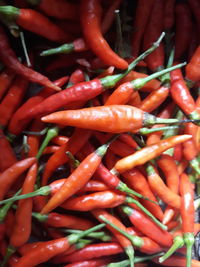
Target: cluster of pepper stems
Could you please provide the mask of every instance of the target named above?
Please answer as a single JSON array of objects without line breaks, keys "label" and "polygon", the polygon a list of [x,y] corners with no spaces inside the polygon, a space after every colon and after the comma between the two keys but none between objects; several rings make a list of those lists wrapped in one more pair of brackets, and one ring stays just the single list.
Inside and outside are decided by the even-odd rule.
[{"label": "cluster of pepper stems", "polygon": [[[197,254],[196,259],[192,259],[192,252],[199,245],[195,243],[195,238],[200,229],[200,223],[195,218],[195,211],[199,208],[200,202],[198,197],[200,169],[200,98],[199,94],[200,82],[200,1],[192,0],[180,2],[173,0],[139,0],[134,3],[123,0],[82,0],[78,1],[58,0],[15,0],[10,7],[10,1],[0,1],[0,61],[2,65],[0,76],[0,252],[1,266],[21,267],[42,266],[88,267],[148,266],[148,261],[167,266],[200,266]],[[124,54],[123,29],[126,33],[129,28],[130,39],[128,56]],[[39,57],[44,59],[42,74],[34,69],[33,64]],[[18,43],[21,36],[22,44],[18,50],[10,44],[13,40]],[[26,48],[27,36],[31,36],[29,42],[38,47],[32,52],[30,43]],[[35,91],[30,86],[31,82],[43,86]],[[25,62],[18,59],[18,52],[26,58]],[[116,51],[110,46],[117,42]],[[52,82],[50,78],[55,76],[56,80]],[[38,38],[38,43],[33,41]]]}]

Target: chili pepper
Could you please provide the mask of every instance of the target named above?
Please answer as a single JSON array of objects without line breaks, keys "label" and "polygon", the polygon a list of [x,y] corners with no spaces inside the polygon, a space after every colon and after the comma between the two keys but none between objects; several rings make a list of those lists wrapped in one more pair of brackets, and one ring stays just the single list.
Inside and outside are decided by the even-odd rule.
[{"label": "chili pepper", "polygon": [[200,32],[200,28],[199,26],[200,18],[199,20],[200,16],[199,18],[200,12],[200,6],[198,0],[189,0],[188,2],[189,4],[193,14],[195,18],[197,29],[198,27],[198,33]]},{"label": "chili pepper", "polygon": [[[147,26],[145,29],[144,35],[143,44],[144,49],[149,46],[149,44],[155,41],[162,31],[163,29],[164,6],[164,1],[155,0],[152,9],[151,14],[149,18]],[[145,61],[147,64],[149,69],[153,71],[158,70],[158,69],[163,67],[164,65],[164,47],[162,43],[154,52],[145,59]]]},{"label": "chili pepper", "polygon": [[3,172],[0,176],[1,187],[0,192],[0,199],[2,200],[8,191],[11,186],[22,173],[32,165],[33,165],[36,160],[35,158],[28,158],[17,162]]},{"label": "chili pepper", "polygon": [[164,20],[163,22],[165,31],[166,30],[168,30],[172,28],[174,24],[174,20],[175,16],[174,12],[175,0],[167,0],[166,2],[165,0],[164,13]]},{"label": "chili pepper", "polygon": [[[31,222],[32,204],[32,199],[28,199],[30,200],[23,200],[19,201],[15,217],[15,223],[10,239],[10,244],[14,247],[18,247],[24,244],[29,238],[31,231]],[[27,194],[25,193],[33,192],[37,173],[37,164],[34,164],[30,169],[28,173],[22,188],[22,194]],[[26,218],[26,220],[23,219]]]},{"label": "chili pepper", "polygon": [[40,114],[48,113],[58,109],[59,108],[64,106],[67,104],[72,103],[78,101],[85,101],[93,98],[101,93],[106,89],[113,87],[116,83],[130,72],[137,64],[141,60],[147,55],[153,51],[159,44],[163,37],[163,33],[158,40],[152,46],[129,65],[128,69],[121,74],[117,74],[112,76],[108,76],[100,79],[97,78],[87,82],[83,82],[66,89],[62,91],[58,94],[54,94],[54,95],[49,97],[40,104],[30,110],[22,119],[28,118],[32,118]]},{"label": "chili pepper", "polygon": [[184,81],[185,80],[178,80],[174,82],[173,81],[171,88],[170,87],[170,92],[174,102],[176,103],[187,116],[192,119],[199,119],[200,116],[198,112],[196,107],[195,102],[188,89]]},{"label": "chili pepper", "polygon": [[54,263],[73,262],[89,260],[92,260],[93,258],[106,257],[104,256],[114,255],[123,252],[123,250],[121,246],[117,243],[111,242],[113,243],[101,243],[88,245],[81,249],[72,253],[73,254],[67,255],[59,256],[56,261]]},{"label": "chili pepper", "polygon": [[[175,8],[176,24],[175,46],[175,58],[178,59],[182,56],[187,49],[189,45],[191,39],[190,38],[190,34],[192,30],[192,18],[191,13],[187,4],[185,3],[178,3],[180,4],[176,4]],[[184,27],[185,31],[182,31],[182,27]]]},{"label": "chili pepper", "polygon": [[117,172],[121,173],[131,169],[136,166],[139,165],[143,164],[152,159],[153,159],[161,154],[161,153],[179,143],[181,143],[191,139],[192,135],[176,135],[178,136],[171,137],[164,140],[162,140],[154,144],[143,148],[133,154],[129,156],[119,160],[115,165],[114,168]]},{"label": "chili pepper", "polygon": [[134,29],[132,37],[132,54],[133,56],[137,56],[139,52],[141,43],[149,17],[154,3],[154,0],[151,0],[147,2],[143,0],[139,0],[137,4],[135,16],[134,21],[134,25],[133,23]]},{"label": "chili pepper", "polygon": [[[123,248],[125,252],[128,256],[130,260],[130,266],[134,266],[134,251],[131,243],[129,239],[118,232],[114,229],[108,225],[107,226],[107,227],[114,235],[120,244]],[[106,211],[102,209],[101,210],[99,209],[92,211],[92,213],[96,219],[102,222],[101,217],[105,218],[116,225],[121,229],[124,231],[126,231],[126,227],[121,223],[119,219],[114,216],[110,214]]]},{"label": "chili pepper", "polygon": [[[156,202],[156,198],[152,192],[145,177],[142,174],[137,168],[133,168],[133,169],[123,173],[124,180],[127,185],[142,195],[155,202]],[[163,217],[163,213],[159,205],[157,205],[149,201],[141,199],[141,203],[157,218],[162,221]]]},{"label": "chili pepper", "polygon": [[21,75],[25,78],[33,82],[35,82],[55,90],[60,90],[60,88],[54,85],[48,78],[33,70],[20,63],[11,47],[10,47],[8,39],[2,27],[0,27],[0,40],[1,38],[0,47],[0,58],[3,63],[16,74]]},{"label": "chili pepper", "polygon": [[48,146],[43,150],[42,155],[48,154],[52,154],[59,150],[60,147],[58,146]]},{"label": "chili pepper", "polygon": [[9,142],[4,134],[3,130],[1,128],[0,131],[0,152],[1,150],[0,157],[0,171],[2,172],[4,171],[15,163],[16,163],[17,160],[14,152]]},{"label": "chili pepper", "polygon": [[59,146],[60,146],[68,142],[69,140],[70,139],[66,136],[60,135],[56,136],[50,141]]},{"label": "chili pepper", "polygon": [[72,135],[67,143],[63,144],[57,152],[50,157],[46,164],[43,174],[42,181],[42,185],[46,185],[49,177],[51,176],[54,170],[60,166],[68,161],[68,158],[65,153],[66,151],[70,151],[73,155],[77,153],[89,138],[91,134],[91,132],[87,130],[84,130],[77,128]]},{"label": "chili pepper", "polygon": [[20,104],[22,100],[29,83],[25,78],[24,80],[21,76],[17,76],[17,77],[14,82],[10,88],[8,92],[0,104],[0,112],[1,114],[0,123],[2,126],[6,126],[11,118],[13,114],[17,108]]},{"label": "chili pepper", "polygon": [[84,261],[77,262],[65,265],[64,267],[98,267],[105,266],[105,263],[106,265],[109,261],[109,258],[108,261],[105,257],[105,259],[96,259],[92,260]]},{"label": "chili pepper", "polygon": [[117,156],[110,150],[108,150],[105,156],[105,165],[109,170],[112,169],[115,164],[117,160]]},{"label": "chili pepper", "polygon": [[194,83],[200,80],[199,63],[200,65],[200,46],[198,46],[189,62],[186,66],[186,79],[193,84]]},{"label": "chili pepper", "polygon": [[158,195],[165,203],[174,208],[179,209],[180,209],[181,204],[181,200],[180,196],[175,193],[167,187],[159,175],[155,170],[153,166],[149,165],[148,166],[147,168],[148,180],[150,187],[154,193]]},{"label": "chili pepper", "polygon": [[192,254],[191,256],[192,251],[192,247],[194,243],[194,212],[195,214],[194,207],[194,191],[188,177],[184,172],[180,177],[180,187],[181,203],[181,207],[180,211],[182,220],[182,229],[184,242],[186,245],[187,250],[186,255],[186,265],[187,267],[191,266],[191,260]]},{"label": "chili pepper", "polygon": [[149,237],[157,243],[163,246],[170,246],[170,245],[172,242],[172,238],[170,234],[166,231],[159,229],[157,225],[148,218],[141,212],[135,209],[133,209],[127,206],[124,206],[122,209],[128,216],[131,222],[143,233],[148,237]]},{"label": "chili pepper", "polygon": [[1,72],[0,75],[0,99],[2,98],[8,89],[11,84],[13,80],[15,75],[14,74],[14,73],[7,68]]},{"label": "chili pepper", "polygon": [[[140,78],[123,84],[118,87],[117,88],[110,96],[107,100],[105,104],[106,105],[121,104],[126,104],[129,100],[134,90],[138,90],[143,87],[145,83],[152,79],[156,78],[165,74],[169,72],[175,68],[173,67],[171,67],[148,76],[147,77],[142,79]],[[170,90],[167,87],[168,91]]]},{"label": "chili pepper", "polygon": [[16,267],[19,266],[21,267],[38,265],[39,264],[47,261],[53,257],[66,251],[72,244],[76,243],[79,239],[83,237],[89,233],[99,229],[105,226],[105,224],[101,224],[89,229],[85,231],[80,234],[74,234],[70,235],[67,237],[57,239],[44,242],[42,242],[35,248],[29,251],[29,253],[22,256],[16,265]]},{"label": "chili pepper", "polygon": [[117,133],[133,131],[133,130],[141,128],[143,126],[147,126],[162,123],[176,123],[179,121],[176,119],[163,119],[156,117],[137,108],[131,106],[125,105],[111,105],[109,106],[103,106],[87,108],[75,110],[71,110],[56,112],[46,116],[42,117],[42,121],[50,123],[55,123],[63,125],[67,125],[76,127],[85,128],[93,130],[97,130],[106,132]]},{"label": "chili pepper", "polygon": [[84,72],[82,70],[78,69],[74,71],[71,75],[69,79],[69,83],[68,86],[70,85],[71,87],[71,85],[79,83],[85,81],[85,79]]},{"label": "chili pepper", "polygon": [[96,192],[105,191],[109,189],[103,182],[96,180],[93,179],[89,181],[85,186],[86,187],[84,187],[77,192],[79,193],[92,192]]},{"label": "chili pepper", "polygon": [[187,51],[187,61],[190,62],[191,58],[192,58],[195,52],[198,47],[199,42],[198,41],[198,31],[196,27],[194,26],[196,26],[193,22],[192,26],[192,30],[190,43]]},{"label": "chili pepper", "polygon": [[34,6],[36,6],[43,12],[49,16],[61,19],[65,19],[76,20],[79,14],[79,8],[76,4],[68,2],[61,0],[55,1],[41,0],[25,0],[29,3]]},{"label": "chili pepper", "polygon": [[137,92],[135,92],[132,94],[130,99],[127,104],[132,106],[139,107],[142,101],[140,96],[139,92],[135,91]]},{"label": "chili pepper", "polygon": [[[23,117],[23,114],[27,113],[29,110],[31,108],[36,105],[40,103],[47,97],[54,93],[54,90],[45,87],[35,96],[29,98],[25,103],[21,105],[18,109],[13,115],[10,121],[9,126],[9,131],[12,133],[17,135],[22,132],[22,131],[30,121],[31,120],[21,120],[21,117]],[[69,77],[63,77],[53,82],[55,85],[60,87],[64,84],[65,84],[68,78]],[[37,130],[32,130],[35,131]]]},{"label": "chili pepper", "polygon": [[70,41],[71,37],[70,35],[63,31],[56,25],[50,21],[47,17],[40,13],[32,9],[20,9],[13,6],[1,6],[0,9],[0,13],[2,18],[17,24],[17,25],[24,29],[46,38],[52,41],[59,42],[61,42]]},{"label": "chili pepper", "polygon": [[69,176],[67,180],[61,188],[49,201],[42,210],[41,213],[44,214],[49,212],[56,207],[62,203],[79,190],[87,183],[101,162],[102,158],[106,152],[108,148],[110,143],[108,143],[100,147],[93,153],[92,153],[82,161],[78,168],[74,170],[74,172]]}]

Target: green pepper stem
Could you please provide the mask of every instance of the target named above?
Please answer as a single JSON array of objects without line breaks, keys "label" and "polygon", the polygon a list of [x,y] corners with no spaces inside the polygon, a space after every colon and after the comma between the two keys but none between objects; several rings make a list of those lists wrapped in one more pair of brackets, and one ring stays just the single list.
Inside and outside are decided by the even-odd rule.
[{"label": "green pepper stem", "polygon": [[161,263],[163,262],[171,256],[176,250],[180,248],[184,245],[184,241],[182,236],[176,236],[173,241],[173,244],[169,249],[163,256],[159,258],[159,262]]},{"label": "green pepper stem", "polygon": [[156,218],[153,214],[148,211],[140,202],[130,197],[127,197],[126,200],[127,203],[133,203],[139,207],[147,216],[151,218],[153,222],[159,226],[162,230],[167,230],[167,226],[163,224],[157,219]]},{"label": "green pepper stem", "polygon": [[46,134],[48,130],[47,126],[46,128],[45,128],[42,130],[38,132],[32,131],[23,131],[23,133],[27,135],[31,135],[40,136]]},{"label": "green pepper stem", "polygon": [[47,132],[47,134],[42,144],[39,149],[38,154],[37,152],[36,159],[37,157],[38,161],[41,156],[44,150],[47,146],[48,144],[51,140],[53,138],[58,135],[59,128],[57,127],[52,127],[54,128],[50,128]]},{"label": "green pepper stem", "polygon": [[74,44],[72,43],[66,43],[68,44],[64,44],[58,47],[42,51],[40,54],[40,56],[48,56],[58,54],[68,54],[72,52],[73,50],[74,52]]},{"label": "green pepper stem", "polygon": [[134,267],[134,250],[132,246],[129,246],[125,248],[125,252],[127,255],[129,259],[130,263],[130,267]]},{"label": "green pepper stem", "polygon": [[193,233],[184,233],[183,236],[184,242],[186,246],[186,267],[191,267],[192,255],[192,248],[194,244],[195,240],[194,235]]},{"label": "green pepper stem", "polygon": [[35,191],[30,193],[20,195],[16,196],[14,196],[10,198],[0,201],[0,205],[7,203],[11,201],[13,202],[18,200],[30,198],[37,196],[46,196],[50,194],[51,192],[51,187],[49,186],[44,186]]},{"label": "green pepper stem", "polygon": [[[108,241],[112,240],[111,239],[111,236],[106,233],[103,231],[99,232],[93,232],[87,235],[87,237],[98,239],[99,239],[105,242]],[[83,232],[84,231],[79,230],[69,229],[62,229],[62,232],[67,233],[75,234],[79,234]]]},{"label": "green pepper stem", "polygon": [[189,162],[190,165],[199,176],[200,174],[199,162],[197,158],[195,158],[190,161]]},{"label": "green pepper stem", "polygon": [[108,220],[102,215],[100,215],[99,218],[100,219],[105,222],[105,223],[109,225],[120,233],[124,236],[126,237],[132,242],[133,246],[140,247],[142,247],[143,243],[143,242],[142,238],[141,238],[137,236],[133,236],[128,233],[125,231],[119,228],[119,227],[112,223]]},{"label": "green pepper stem", "polygon": [[73,154],[69,151],[66,151],[66,154],[67,156],[70,160],[72,164],[72,168],[75,169],[80,165],[80,161],[75,158]]},{"label": "green pepper stem", "polygon": [[152,129],[144,127],[139,130],[138,133],[142,135],[146,135],[152,133],[162,131],[166,131],[170,129],[181,129],[179,128],[183,126],[181,125],[176,125],[172,126],[168,126],[164,127],[152,128]]}]

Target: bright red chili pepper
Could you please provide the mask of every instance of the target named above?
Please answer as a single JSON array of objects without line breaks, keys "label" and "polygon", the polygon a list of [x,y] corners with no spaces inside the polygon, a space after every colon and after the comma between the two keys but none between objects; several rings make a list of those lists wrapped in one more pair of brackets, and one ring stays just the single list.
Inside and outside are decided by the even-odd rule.
[{"label": "bright red chili pepper", "polygon": [[28,158],[17,162],[3,172],[0,176],[0,181],[1,185],[0,192],[0,199],[2,200],[9,189],[22,173],[35,163],[36,159],[37,158]]},{"label": "bright red chili pepper", "polygon": [[200,73],[199,69],[200,63],[200,46],[198,46],[189,62],[186,66],[186,79],[193,82],[193,83],[199,81],[200,79]]},{"label": "bright red chili pepper", "polygon": [[[31,232],[32,211],[33,202],[32,198],[27,200],[20,200],[18,203],[17,210],[15,216],[15,223],[10,238],[10,244],[14,247],[19,247],[26,243],[30,236]],[[24,194],[28,193],[33,192],[37,174],[37,164],[34,164],[30,169],[25,180],[23,184],[21,193]]]},{"label": "bright red chili pepper", "polygon": [[[192,18],[191,13],[189,7],[186,3],[177,3],[175,7],[176,26],[175,45],[175,59],[180,59],[182,55],[186,52],[189,46],[189,44],[191,40],[191,36],[190,36],[192,29]],[[182,29],[184,28],[185,30],[183,31]]]},{"label": "bright red chili pepper", "polygon": [[9,87],[11,84],[13,80],[15,75],[14,74],[14,73],[7,68],[1,72],[0,75],[0,101],[1,99],[9,88]]},{"label": "bright red chili pepper", "polygon": [[60,88],[54,85],[48,78],[33,70],[27,67],[21,63],[20,62],[14,52],[10,46],[8,39],[3,28],[1,26],[0,29],[0,58],[3,63],[15,73],[19,75],[21,75],[25,78],[33,82],[35,82],[55,90],[60,90]]}]

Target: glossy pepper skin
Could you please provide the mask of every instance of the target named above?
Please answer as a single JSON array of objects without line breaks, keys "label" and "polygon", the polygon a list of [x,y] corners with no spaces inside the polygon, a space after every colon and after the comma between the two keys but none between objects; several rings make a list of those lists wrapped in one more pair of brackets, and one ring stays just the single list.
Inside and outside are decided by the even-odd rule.
[{"label": "glossy pepper skin", "polygon": [[115,66],[117,68],[121,69],[125,69],[128,67],[128,63],[123,59],[121,58],[111,49],[106,41],[103,37],[101,33],[100,20],[102,11],[101,8],[100,1],[96,0],[85,0],[81,1],[80,11],[81,23],[84,36],[88,44],[93,52],[105,63],[111,66]]}]

